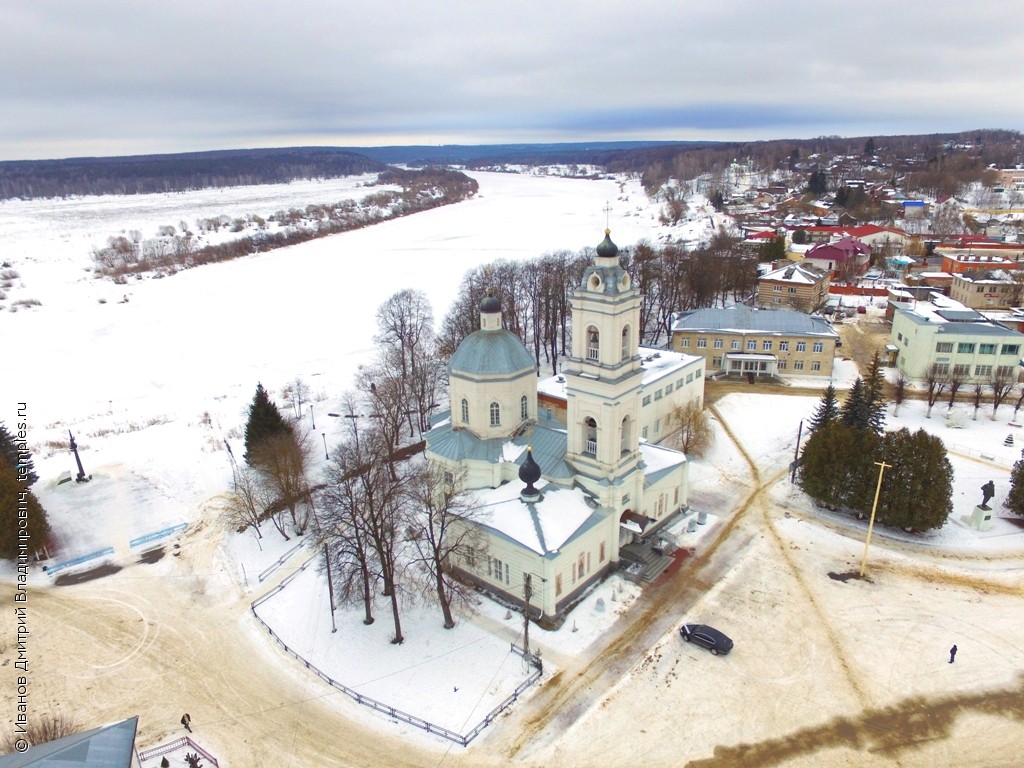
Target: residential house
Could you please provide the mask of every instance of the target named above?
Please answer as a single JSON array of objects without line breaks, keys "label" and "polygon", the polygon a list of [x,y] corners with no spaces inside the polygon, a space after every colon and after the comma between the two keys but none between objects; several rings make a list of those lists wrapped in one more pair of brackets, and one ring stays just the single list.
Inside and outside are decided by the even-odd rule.
[{"label": "residential house", "polygon": [[1018,381],[1021,368],[1021,353],[1024,348],[1024,335],[987,318],[980,313],[949,298],[933,293],[928,301],[908,302],[894,308],[890,340],[887,350],[890,363],[909,379],[924,380],[933,369],[939,376],[956,376],[967,383],[986,383],[997,377]]},{"label": "residential house", "polygon": [[681,353],[703,355],[708,373],[722,372],[728,375],[765,376],[801,376],[830,377],[839,336],[830,323],[824,319],[789,309],[770,310],[754,309],[741,305],[725,308],[707,308],[681,313],[673,317],[671,343],[672,349]]},{"label": "residential house", "polygon": [[1019,270],[1010,271],[1002,269],[979,269],[959,273],[953,276],[949,294],[950,298],[968,307],[976,309],[985,309],[1004,308],[1021,304],[1024,290],[1024,274]]},{"label": "residential house", "polygon": [[757,279],[757,306],[761,308],[778,309],[796,309],[803,312],[815,311],[827,303],[830,280],[830,275],[811,264],[788,264],[768,272]]},{"label": "residential house", "polygon": [[852,225],[841,222],[839,226],[800,226],[791,219],[785,222],[787,228],[804,230],[809,243],[825,243],[846,237],[855,239],[871,247],[872,251],[885,250],[895,254],[902,253],[912,236],[900,228],[886,227],[872,224]]},{"label": "residential house", "polygon": [[851,237],[843,237],[838,240],[826,243],[821,243],[808,250],[804,255],[804,262],[814,266],[818,269],[832,274],[839,280],[851,279],[864,273],[870,262],[871,248],[864,243]]},{"label": "residential house", "polygon": [[1024,168],[1014,168],[1012,169],[1003,169],[998,171],[998,186],[1008,191],[1024,192]]},{"label": "residential house", "polygon": [[882,251],[895,255],[902,254],[912,238],[910,234],[903,230],[895,227],[888,227],[872,224],[865,224],[841,228],[844,234],[854,238],[870,246],[874,253]]},{"label": "residential house", "polygon": [[[1019,253],[1016,259],[994,252],[971,252],[952,251],[942,253],[941,271],[955,275],[970,271],[987,270],[1016,270],[1024,266],[1019,259]],[[940,248],[936,248],[936,253],[940,252]]]}]

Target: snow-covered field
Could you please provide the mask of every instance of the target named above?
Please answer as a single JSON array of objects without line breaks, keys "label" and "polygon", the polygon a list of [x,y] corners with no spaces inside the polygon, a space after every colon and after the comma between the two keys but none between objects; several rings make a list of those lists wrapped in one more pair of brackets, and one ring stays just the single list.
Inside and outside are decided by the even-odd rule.
[{"label": "snow-covered field", "polygon": [[[610,202],[612,235],[620,246],[665,233],[636,183],[477,173],[481,194],[471,201],[267,254],[121,286],[88,275],[90,247],[123,230],[224,213],[249,214],[312,202],[335,202],[344,190],[314,184],[252,210],[265,187],[218,205],[217,193],[0,205],[0,257],[20,273],[11,297],[38,297],[42,306],[0,314],[0,336],[12,346],[17,369],[0,379],[0,419],[13,421],[17,403],[26,402],[41,499],[50,512],[63,558],[111,545],[122,571],[99,581],[57,589],[35,574],[32,690],[38,707],[64,706],[84,728],[139,713],[141,747],[178,737],[181,711],[191,711],[196,738],[229,765],[498,765],[515,758],[528,765],[675,764],[705,760],[707,765],[745,765],[730,751],[743,742],[802,765],[956,765],[987,743],[985,728],[998,740],[973,765],[995,765],[1024,748],[1022,725],[963,701],[962,717],[943,720],[926,743],[896,748],[868,739],[859,747],[836,741],[844,717],[870,730],[872,713],[887,706],[931,712],[936,701],[1009,689],[1024,666],[1024,645],[1019,636],[1024,535],[1002,520],[986,535],[957,521],[981,500],[980,485],[993,479],[1000,504],[1024,437],[1005,447],[1012,407],[949,423],[941,406],[927,420],[922,402],[906,403],[888,425],[926,428],[946,439],[955,472],[954,520],[936,532],[913,538],[876,529],[869,582],[835,582],[825,574],[854,569],[863,548],[863,525],[816,511],[787,480],[799,423],[814,411],[816,398],[734,394],[716,406],[739,446],[718,427],[714,450],[691,466],[691,505],[710,514],[710,524],[679,538],[700,553],[755,489],[749,459],[769,488],[735,530],[728,569],[698,600],[669,605],[663,634],[614,687],[566,706],[546,727],[531,720],[535,700],[600,660],[601,637],[627,626],[637,589],[614,578],[591,593],[558,632],[530,631],[545,660],[545,684],[464,750],[351,704],[277,649],[248,612],[249,605],[312,555],[268,529],[264,541],[223,530],[217,496],[231,484],[225,439],[236,442],[257,380],[273,394],[300,375],[313,390],[317,429],[331,445],[341,426],[327,416],[372,346],[374,309],[404,286],[424,289],[441,318],[466,268],[499,257],[519,259],[599,243]],[[507,646],[522,631],[518,616],[488,602],[448,633],[429,609],[408,609],[407,645],[395,650],[386,640],[390,616],[382,602],[369,629],[346,609],[337,612],[338,633],[332,633],[321,578],[310,567],[259,609],[274,629],[331,675],[373,697],[458,730],[470,727],[525,674]],[[733,655],[721,660],[681,645],[675,629],[684,618],[720,623],[738,642]],[[139,565],[129,540],[180,523],[189,523],[156,564]],[[63,441],[74,430],[91,483],[56,485],[58,474],[76,469]],[[12,664],[7,664],[0,699],[13,719]],[[944,652],[955,641],[962,650],[954,668],[945,664]],[[849,366],[837,366],[837,387],[856,375]],[[10,584],[3,584],[0,599],[10,606]]]}]

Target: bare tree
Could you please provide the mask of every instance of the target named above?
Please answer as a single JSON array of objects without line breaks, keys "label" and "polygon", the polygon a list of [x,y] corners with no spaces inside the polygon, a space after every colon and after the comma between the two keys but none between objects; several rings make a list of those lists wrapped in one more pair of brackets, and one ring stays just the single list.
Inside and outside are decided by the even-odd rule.
[{"label": "bare tree", "polygon": [[679,427],[679,445],[685,454],[698,457],[703,456],[713,443],[714,435],[707,413],[695,400],[690,400],[681,406],[677,406],[673,409],[671,418]]},{"label": "bare tree", "polygon": [[[234,470],[234,490],[227,495],[226,510],[229,524],[236,530],[251,528],[257,539],[262,539],[260,523],[271,507],[273,500],[260,476],[251,467],[235,465]],[[285,539],[289,539],[279,519],[275,518],[274,523]]]},{"label": "bare tree", "polygon": [[400,371],[388,362],[394,353],[386,349],[381,351],[381,357],[374,363],[360,366],[356,374],[356,385],[364,397],[371,410],[369,416],[376,420],[378,434],[386,443],[388,447],[387,457],[389,462],[391,454],[399,445],[405,422],[410,409]]},{"label": "bare tree", "polygon": [[1020,269],[1009,270],[1009,274],[1012,281],[1012,286],[1007,297],[1007,304],[1012,307],[1018,307],[1024,304],[1024,275]]},{"label": "bare tree", "polygon": [[973,383],[972,387],[973,419],[977,421],[978,412],[983,398],[984,390],[984,385],[981,381]]},{"label": "bare tree", "polygon": [[[320,525],[317,533],[318,541],[326,546],[334,568],[332,575],[342,601],[350,601],[358,594],[364,606],[364,624],[368,625],[374,623],[372,589],[379,570],[363,517],[365,507],[373,501],[366,496],[373,491],[367,480],[374,474],[366,468],[373,458],[369,452],[364,450],[360,439],[359,426],[354,418],[348,420],[346,437],[335,447],[326,471],[326,482],[321,497]],[[345,400],[349,414],[354,411],[354,399],[350,394]]]},{"label": "bare tree", "polygon": [[[395,471],[390,438],[385,435],[379,419],[366,419],[352,412],[345,439],[335,448],[336,457],[328,469],[329,487],[324,497],[321,533],[334,562],[340,566],[339,585],[351,595],[357,590],[361,592],[366,611],[365,623],[373,622],[370,588],[372,582],[380,581],[384,596],[390,598],[395,631],[392,643],[404,642],[400,621],[399,580],[401,549],[401,534],[405,529],[404,491],[408,475],[406,464]],[[355,397],[350,395],[345,402],[351,409],[355,404]]]},{"label": "bare tree", "polygon": [[895,403],[893,416],[898,418],[898,412],[900,407],[906,398],[906,392],[909,381],[907,377],[900,371],[897,375],[895,382],[894,403]]},{"label": "bare tree", "polygon": [[302,416],[302,406],[308,395],[308,387],[299,376],[287,387],[285,398],[290,396],[293,406],[294,418],[297,422]]},{"label": "bare tree", "polygon": [[626,267],[633,284],[641,293],[639,324],[639,335],[646,342],[654,326],[653,320],[656,314],[656,309],[660,302],[660,289],[665,283],[659,251],[645,241],[640,241],[629,252]]},{"label": "bare tree", "polygon": [[276,496],[276,501],[289,510],[294,531],[299,535],[303,534],[308,523],[308,510],[300,516],[298,509],[299,502],[309,497],[307,474],[311,451],[310,434],[297,428],[290,431],[276,434],[263,440],[254,448],[252,462],[268,488]]},{"label": "bare tree", "polygon": [[926,382],[928,406],[926,417],[930,418],[932,408],[937,401],[942,395],[949,383],[949,379],[946,373],[942,372],[937,364],[932,364],[927,371],[925,379]]},{"label": "bare tree", "polygon": [[34,713],[27,726],[24,733],[6,732],[2,745],[5,754],[14,754],[21,740],[27,741],[31,745],[41,745],[74,734],[77,729],[77,725],[73,718],[62,713],[55,713],[51,711],[44,714]]},{"label": "bare tree", "polygon": [[1018,413],[1020,409],[1024,403],[1024,388],[1023,386],[1019,393],[1018,398],[1015,404],[1013,416],[1013,420],[1016,421]]},{"label": "bare tree", "polygon": [[992,393],[992,420],[996,420],[996,414],[997,410],[1010,394],[1016,385],[1016,383],[1008,372],[1001,370],[997,368],[988,383]]},{"label": "bare tree", "polygon": [[[425,294],[421,290],[405,289],[392,295],[377,310],[378,333],[375,339],[389,365],[397,365],[402,376],[397,380],[402,389],[402,398],[407,406],[405,416],[410,428],[410,438],[413,434],[413,412],[417,414],[417,428],[424,431],[431,406],[434,402],[440,377],[432,310]],[[520,281],[514,280],[511,284],[516,285]]]},{"label": "bare tree", "polygon": [[407,478],[406,465],[399,473],[393,460],[391,443],[385,435],[380,421],[374,421],[360,440],[369,453],[369,461],[361,466],[359,477],[362,485],[363,503],[361,511],[361,524],[374,551],[385,596],[390,598],[395,633],[391,643],[399,644],[404,641],[401,626],[399,596],[401,586],[398,581],[401,533],[406,525],[402,499]]},{"label": "bare tree", "polygon": [[934,207],[934,211],[931,219],[931,232],[941,240],[947,239],[953,235],[964,232],[964,227],[960,212],[954,200]]},{"label": "bare tree", "polygon": [[471,561],[485,551],[484,542],[479,527],[472,523],[479,513],[472,505],[463,486],[464,471],[451,470],[437,463],[423,463],[412,476],[407,491],[407,498],[411,504],[409,529],[416,554],[414,560],[427,574],[423,587],[437,602],[441,609],[446,630],[454,627],[453,606],[465,606],[471,603],[473,590],[452,575],[453,561]]},{"label": "bare tree", "polygon": [[951,411],[954,405],[959,391],[966,381],[966,376],[959,367],[954,366],[952,373],[948,376],[949,397],[947,411]]}]

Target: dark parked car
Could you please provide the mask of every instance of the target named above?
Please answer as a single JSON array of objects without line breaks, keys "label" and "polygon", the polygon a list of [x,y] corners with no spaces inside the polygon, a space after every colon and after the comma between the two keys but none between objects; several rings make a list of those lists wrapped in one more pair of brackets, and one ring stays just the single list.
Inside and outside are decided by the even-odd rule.
[{"label": "dark parked car", "polygon": [[703,624],[683,624],[679,631],[682,638],[688,642],[693,642],[710,650],[713,655],[728,654],[733,647],[733,641],[719,630]]}]

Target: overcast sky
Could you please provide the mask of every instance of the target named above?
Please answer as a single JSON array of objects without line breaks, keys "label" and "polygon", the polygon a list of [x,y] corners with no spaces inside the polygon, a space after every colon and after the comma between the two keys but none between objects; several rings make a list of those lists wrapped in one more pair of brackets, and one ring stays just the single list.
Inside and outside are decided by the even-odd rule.
[{"label": "overcast sky", "polygon": [[1024,27],[1016,3],[904,0],[629,0],[525,0],[497,3],[486,0],[359,2],[348,0],[235,1],[35,0],[0,3],[0,160],[305,145],[363,146],[370,145],[653,139],[666,140],[802,138],[828,134],[855,136],[997,128],[1024,130]]}]

